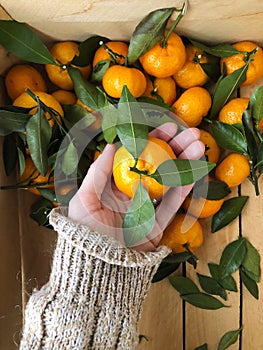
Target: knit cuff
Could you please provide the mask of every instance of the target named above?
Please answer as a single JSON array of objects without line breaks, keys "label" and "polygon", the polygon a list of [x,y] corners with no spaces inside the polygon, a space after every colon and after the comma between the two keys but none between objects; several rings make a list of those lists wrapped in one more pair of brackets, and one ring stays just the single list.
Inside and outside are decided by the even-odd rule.
[{"label": "knit cuff", "polygon": [[50,215],[50,222],[58,233],[58,240],[54,255],[50,280],[41,290],[34,293],[27,304],[24,330],[20,350],[39,349],[51,350],[58,349],[71,350],[75,348],[79,350],[90,349],[94,350],[105,349],[118,349],[125,350],[135,348],[139,340],[137,326],[141,315],[143,302],[150,287],[151,281],[161,261],[171,251],[166,247],[160,247],[154,252],[145,253],[134,251],[124,246],[113,238],[90,230],[88,227],[74,223],[64,215],[66,209],[58,208],[52,211]]}]

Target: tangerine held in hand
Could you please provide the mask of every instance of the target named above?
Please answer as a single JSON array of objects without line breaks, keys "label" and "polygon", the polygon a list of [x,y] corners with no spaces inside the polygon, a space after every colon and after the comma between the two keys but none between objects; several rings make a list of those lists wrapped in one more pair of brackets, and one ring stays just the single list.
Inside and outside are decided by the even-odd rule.
[{"label": "tangerine held in hand", "polygon": [[[137,164],[133,157],[123,145],[116,152],[113,165],[113,175],[116,186],[121,192],[125,193],[128,197],[133,198],[140,178],[140,174],[136,173],[130,169],[136,166],[136,169],[153,174],[159,165],[165,161],[171,159],[175,159],[176,157],[171,147],[163,140],[150,136],[144,150],[138,159]],[[151,199],[159,198],[170,188],[159,183],[154,179],[146,175],[141,175],[142,186],[143,185],[148,192]]]}]

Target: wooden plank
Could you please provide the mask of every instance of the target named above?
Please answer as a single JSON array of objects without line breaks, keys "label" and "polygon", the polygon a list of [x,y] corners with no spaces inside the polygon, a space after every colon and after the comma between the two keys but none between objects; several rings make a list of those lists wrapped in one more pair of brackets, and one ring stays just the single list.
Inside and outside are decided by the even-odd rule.
[{"label": "wooden plank", "polygon": [[18,195],[19,214],[21,225],[20,229],[21,231],[22,268],[23,298],[23,309],[29,296],[35,288],[39,289],[44,283],[46,283],[49,277],[51,262],[55,245],[56,235],[54,231],[39,225],[29,216],[31,205],[41,198],[28,192],[25,190],[19,190]]},{"label": "wooden plank", "polygon": [[[227,295],[227,302],[219,298],[225,305],[231,306],[232,307],[215,310],[206,310],[198,308],[186,303],[185,311],[186,315],[185,336],[186,350],[192,350],[196,347],[206,343],[210,349],[216,349],[221,336],[227,331],[239,328],[239,301],[240,297],[239,293],[232,292]],[[200,221],[204,229],[204,244],[195,252],[199,259],[198,265],[196,271],[192,267],[187,267],[187,275],[198,284],[198,279],[196,275],[196,272],[206,275],[210,275],[207,263],[218,263],[223,250],[226,245],[239,237],[239,225],[238,220],[236,220],[226,227],[215,233],[214,234],[210,233],[210,218],[206,219],[201,219]],[[238,287],[239,284],[239,279],[237,274],[234,275]],[[237,191],[236,189],[232,191],[231,196],[236,196]],[[231,348],[232,349],[238,349],[238,343]]]},{"label": "wooden plank", "polygon": [[139,326],[139,332],[147,337],[148,341],[143,339],[138,348],[140,350],[158,350],[162,349],[169,350],[182,349],[183,345],[183,325],[182,302],[178,294],[170,284],[166,278],[165,280],[152,284],[144,305],[142,316]]},{"label": "wooden plank", "polygon": [[[0,238],[0,296],[0,349],[12,350],[17,348],[16,343],[19,339],[19,334],[21,326],[22,305],[21,302],[21,283],[20,252],[19,227],[18,215],[17,192],[16,190],[2,191],[0,189],[0,215],[1,219]],[[0,163],[1,167],[0,176],[0,185],[9,185],[14,179],[14,177],[8,178],[5,175],[3,167],[2,150],[2,145],[3,137],[0,140]]]},{"label": "wooden plank", "polygon": [[[257,300],[249,293],[245,287],[243,287],[242,300],[242,325],[243,323],[242,341],[243,349],[263,349],[263,339],[262,335],[263,321],[262,314],[263,316],[263,306],[262,299],[263,281],[261,278],[261,282],[258,284],[259,290],[259,300]],[[263,208],[263,177],[260,181],[261,196],[256,196],[252,184],[247,180],[242,186],[242,195],[248,195],[249,199],[242,215],[242,235],[248,239],[258,251],[261,257],[263,253],[263,224],[262,220]],[[262,260],[261,262],[261,270],[262,268]]]}]

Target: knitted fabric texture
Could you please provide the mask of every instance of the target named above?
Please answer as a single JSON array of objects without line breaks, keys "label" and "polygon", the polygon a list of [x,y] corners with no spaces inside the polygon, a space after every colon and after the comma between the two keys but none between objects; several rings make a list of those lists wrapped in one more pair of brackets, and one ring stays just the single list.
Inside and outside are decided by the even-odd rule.
[{"label": "knitted fabric texture", "polygon": [[55,208],[50,215],[50,222],[58,234],[58,238],[49,282],[38,291],[34,291],[27,304],[25,314],[25,320],[20,350],[39,349],[43,350],[122,349],[135,349],[139,339],[137,326],[142,310],[142,305],[150,286],[152,278],[162,260],[170,251],[166,246],[159,247],[155,252],[143,253],[137,252],[127,248],[113,238],[90,230],[87,226],[74,223],[66,217],[63,208]]}]

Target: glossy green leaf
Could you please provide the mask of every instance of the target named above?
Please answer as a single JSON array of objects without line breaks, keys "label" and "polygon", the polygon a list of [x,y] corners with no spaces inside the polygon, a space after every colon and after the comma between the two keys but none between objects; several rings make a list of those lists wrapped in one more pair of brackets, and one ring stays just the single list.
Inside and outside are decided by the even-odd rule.
[{"label": "glossy green leaf", "polygon": [[221,256],[219,266],[219,270],[220,278],[222,279],[236,271],[241,265],[246,253],[246,240],[243,238],[238,238],[238,239],[230,243],[225,247]]},{"label": "glossy green leaf", "polygon": [[76,170],[79,160],[79,158],[77,150],[73,142],[71,141],[68,146],[63,156],[62,163],[62,170],[66,175],[70,175]]},{"label": "glossy green leaf", "polygon": [[158,269],[153,277],[152,282],[153,283],[155,283],[160,281],[167,277],[178,269],[180,265],[180,263],[168,263],[162,262],[158,268]]},{"label": "glossy green leaf", "polygon": [[185,294],[181,295],[182,299],[191,304],[199,308],[210,310],[215,310],[219,309],[223,307],[228,307],[225,305],[219,300],[212,296],[208,294],[202,293],[195,293],[193,294]]},{"label": "glossy green leaf", "polygon": [[43,188],[39,187],[38,190],[43,198],[44,198],[52,202],[56,202],[56,196],[54,191],[48,188]]},{"label": "glossy green leaf", "polygon": [[5,171],[6,175],[8,176],[15,170],[17,162],[18,155],[17,153],[16,138],[14,134],[9,134],[11,135],[7,135],[4,139],[3,146],[3,159]]},{"label": "glossy green leaf", "polygon": [[168,21],[176,9],[175,6],[171,8],[165,8],[156,10],[151,12],[142,19],[136,27],[130,39],[129,48],[127,58],[129,64],[133,64],[137,61],[139,57],[147,51],[162,39],[167,25]]},{"label": "glossy green leaf", "polygon": [[95,35],[97,36],[92,36],[80,43],[78,48],[79,50],[79,55],[74,57],[72,64],[83,67],[88,65],[92,63],[94,55],[96,51],[100,46],[100,42],[102,41],[105,43],[109,41],[109,39],[105,37],[99,36]]},{"label": "glossy green leaf", "polygon": [[89,107],[94,110],[97,110],[102,107],[98,104],[99,96],[104,93],[102,93],[96,86],[85,79],[83,77],[78,69],[70,67],[68,70],[74,85],[74,89],[77,96],[80,100],[83,103]]},{"label": "glossy green leaf", "polygon": [[35,165],[38,170],[43,176],[47,173],[48,163],[48,159],[47,152],[52,133],[50,125],[46,118],[43,110],[39,106],[37,112],[37,113],[30,118],[26,126],[26,138],[32,159]]},{"label": "glossy green leaf", "polygon": [[186,185],[191,184],[199,180],[206,175],[215,167],[215,163],[198,160],[178,159],[173,160],[168,160],[162,163],[156,170],[153,174],[149,175],[150,176],[160,183],[167,186],[182,186]]},{"label": "glossy green leaf", "polygon": [[139,181],[134,197],[125,215],[123,222],[123,230],[124,238],[126,246],[133,246],[144,238],[150,233],[154,226],[155,222],[155,212],[154,207],[148,193],[142,185],[141,181]]},{"label": "glossy green leaf", "polygon": [[200,182],[202,183],[197,183],[194,187],[193,192],[193,196],[196,198],[201,197],[205,198],[209,200],[219,200],[225,198],[231,191],[227,184],[221,181],[210,181],[208,182],[204,181]]},{"label": "glossy green leaf", "polygon": [[[145,104],[145,99],[139,99],[142,104],[141,104],[145,117],[147,124],[154,128],[158,127],[166,123],[173,123],[177,125],[178,129],[178,131],[182,131],[186,129],[187,127],[180,122],[180,121],[176,119],[171,117],[172,113],[171,112],[166,110],[166,106],[162,103],[158,102],[157,100],[153,100],[149,98]],[[157,102],[157,104],[154,103]]]},{"label": "glossy green leaf", "polygon": [[229,275],[222,279],[220,276],[220,270],[219,265],[210,263],[208,265],[211,276],[226,290],[237,292],[237,286],[234,278],[230,275]]},{"label": "glossy green leaf", "polygon": [[219,79],[220,75],[220,65],[217,63],[208,62],[206,63],[200,63],[200,65],[203,70],[212,81],[215,82]]},{"label": "glossy green leaf", "polygon": [[251,110],[252,117],[256,123],[256,127],[258,127],[259,120],[260,121],[263,117],[263,86],[259,86],[261,87],[256,88],[250,97],[250,101],[249,103]]},{"label": "glossy green leaf", "polygon": [[247,145],[246,140],[243,134],[237,128],[232,125],[218,121],[213,121],[211,124],[211,129],[212,133],[215,138],[217,143],[222,147],[228,150],[238,153],[242,154],[246,154],[247,152]]},{"label": "glossy green leaf", "polygon": [[144,149],[147,143],[148,139],[148,127],[145,119],[144,114],[140,106],[130,92],[128,88],[124,86],[121,97],[118,104],[118,120],[116,128],[119,138],[122,144],[135,159],[138,159],[140,155]]},{"label": "glossy green leaf", "polygon": [[4,110],[0,110],[0,135],[3,136],[11,134],[13,132],[21,132],[25,131],[25,128],[28,121],[30,117],[28,114],[20,113],[13,112]]},{"label": "glossy green leaf", "polygon": [[53,205],[52,204],[49,200],[45,199],[42,199],[36,202],[31,206],[30,217],[34,220],[41,226],[46,226],[51,228],[49,224],[49,221],[48,216],[52,209],[53,209]]},{"label": "glossy green leaf", "polygon": [[242,268],[240,273],[241,279],[247,289],[254,298],[259,299],[259,291],[257,283],[251,278],[247,274]]},{"label": "glossy green leaf", "polygon": [[246,77],[246,72],[248,68],[248,64],[250,63],[249,59],[246,64],[241,68],[226,76],[219,81],[214,92],[212,106],[209,114],[211,118],[215,118],[217,117],[219,112],[222,108],[228,101],[237,88],[239,88],[241,84],[245,81]]},{"label": "glossy green leaf", "polygon": [[19,168],[19,172],[20,176],[24,173],[25,167],[25,155],[18,146],[17,151],[18,156]]},{"label": "glossy green leaf", "polygon": [[234,56],[232,55],[240,53],[239,51],[235,49],[232,45],[228,44],[220,44],[213,46],[208,46],[195,40],[191,39],[189,39],[190,41],[193,45],[201,50],[214,56],[222,58],[227,57]]},{"label": "glossy green leaf", "polygon": [[247,196],[240,196],[238,197],[234,197],[229,199],[224,202],[221,208],[217,213],[213,215],[211,225],[211,232],[214,233],[221,229],[230,223],[237,217],[239,216],[243,209],[249,197]]},{"label": "glossy green leaf", "polygon": [[256,282],[260,281],[261,274],[260,261],[260,255],[256,248],[247,240],[246,241],[246,254],[242,263],[242,266],[245,271],[245,272],[250,278]]},{"label": "glossy green leaf", "polygon": [[163,260],[163,262],[171,264],[175,263],[179,263],[187,261],[189,258],[193,256],[193,253],[189,252],[183,252],[179,253],[176,253],[170,254],[166,257]]},{"label": "glossy green leaf", "polygon": [[242,121],[244,129],[244,131],[247,143],[247,147],[249,156],[254,166],[257,162],[258,148],[258,138],[254,130],[254,128],[251,116],[251,110],[250,108],[246,110],[245,110],[242,116]]},{"label": "glossy green leaf", "polygon": [[222,337],[219,342],[217,349],[218,350],[224,350],[228,348],[237,341],[242,328],[235,330],[226,332]]},{"label": "glossy green leaf", "polygon": [[169,281],[174,288],[181,294],[179,295],[184,295],[191,294],[200,293],[198,286],[190,279],[188,277],[180,276],[170,276],[169,279]]},{"label": "glossy green leaf", "polygon": [[111,61],[109,60],[103,60],[99,62],[98,62],[94,68],[93,69],[91,79],[92,82],[101,83],[102,81],[102,79],[105,73],[110,66]]},{"label": "glossy green leaf", "polygon": [[81,105],[75,104],[69,104],[67,105],[63,105],[64,114],[64,118],[63,120],[68,128],[69,129],[78,123],[78,129],[82,130],[90,126],[96,119],[95,115],[89,112],[83,107]]},{"label": "glossy green leaf", "polygon": [[113,143],[117,135],[117,131],[116,127],[118,120],[118,114],[119,112],[117,108],[108,101],[105,96],[105,103],[104,101],[105,106],[106,107],[101,110],[102,118],[102,124],[101,126],[103,133],[104,138],[106,142],[110,144]]},{"label": "glossy green leaf", "polygon": [[4,47],[10,52],[16,56],[24,60],[31,62],[43,64],[55,64],[54,60],[46,46],[44,44],[32,30],[27,26],[25,24],[14,21],[4,20],[0,20],[0,44]]},{"label": "glossy green leaf", "polygon": [[222,299],[226,300],[227,298],[226,292],[222,287],[214,278],[197,273],[197,274],[201,288],[207,293],[220,296]]},{"label": "glossy green leaf", "polygon": [[205,343],[201,345],[194,349],[195,350],[208,350],[208,348],[207,343]]}]

